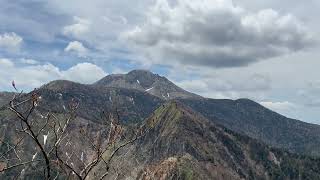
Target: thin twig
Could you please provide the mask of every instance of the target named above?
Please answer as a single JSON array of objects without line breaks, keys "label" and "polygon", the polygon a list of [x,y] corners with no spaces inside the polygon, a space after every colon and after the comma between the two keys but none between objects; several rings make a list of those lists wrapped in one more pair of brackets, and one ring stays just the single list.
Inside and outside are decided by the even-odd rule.
[{"label": "thin twig", "polygon": [[0,172],[3,172],[11,169],[14,168],[28,164],[39,161],[43,161],[40,159],[38,160],[34,160],[30,161],[17,164],[10,166],[6,168],[0,170]]}]

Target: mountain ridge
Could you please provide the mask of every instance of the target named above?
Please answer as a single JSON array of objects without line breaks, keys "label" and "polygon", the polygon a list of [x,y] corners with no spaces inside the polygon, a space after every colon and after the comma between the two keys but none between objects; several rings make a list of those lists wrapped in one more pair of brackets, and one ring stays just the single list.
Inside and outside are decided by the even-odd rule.
[{"label": "mountain ridge", "polygon": [[[211,121],[234,131],[251,137],[278,148],[284,148],[296,153],[308,154],[316,156],[320,156],[320,126],[288,118],[266,108],[251,100],[245,99],[232,100],[224,99],[196,98],[177,97],[175,99],[181,102]],[[100,115],[96,112],[109,111],[113,111],[116,105],[121,114],[122,122],[127,123],[141,122],[145,118],[163,103],[169,100],[151,94],[143,90],[127,87],[111,87],[99,86],[95,83],[89,85],[71,82],[72,81],[57,80],[42,86],[37,91],[43,95],[44,101],[48,102],[46,109],[52,109],[59,112],[63,112],[62,107],[67,105],[67,102],[74,98],[81,101],[79,115],[84,118],[98,122]],[[138,70],[127,73],[135,75],[131,78],[131,82],[138,84],[136,75],[141,73],[154,77],[161,77],[148,71],[142,71]],[[109,75],[103,79],[114,76],[123,78],[123,75]],[[148,83],[148,81],[141,80],[141,84]],[[63,100],[59,99],[61,94]]]},{"label": "mountain ridge", "polygon": [[[187,106],[177,101],[170,101],[160,106],[150,117],[145,120],[146,129],[152,128],[142,139],[137,142],[135,151],[138,157],[144,155],[143,159],[140,160],[147,163],[138,174],[137,179],[180,179],[178,177],[196,179],[298,179],[303,176],[307,179],[320,178],[313,170],[304,169],[297,172],[300,165],[305,165],[302,167],[307,168],[307,163],[310,162],[315,165],[317,161],[309,160],[298,157],[289,153],[270,148],[264,144],[257,141],[246,136],[240,135],[220,126],[216,125]],[[287,162],[295,162],[291,164]]]}]

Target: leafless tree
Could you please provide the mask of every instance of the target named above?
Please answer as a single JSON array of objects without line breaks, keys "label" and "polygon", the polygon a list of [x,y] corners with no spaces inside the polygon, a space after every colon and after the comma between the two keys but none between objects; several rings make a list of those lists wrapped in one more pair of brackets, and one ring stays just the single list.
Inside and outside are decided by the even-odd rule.
[{"label": "leafless tree", "polygon": [[[13,169],[19,168],[20,173],[16,175],[17,179],[25,173],[25,167],[39,165],[42,176],[46,179],[57,179],[62,177],[68,179],[72,179],[77,178],[82,180],[87,179],[91,176],[94,176],[94,179],[105,179],[112,168],[118,175],[118,171],[115,167],[111,167],[111,161],[121,149],[135,141],[143,135],[142,128],[138,128],[130,135],[124,135],[125,128],[120,124],[118,111],[112,112],[103,112],[104,124],[104,131],[101,130],[93,133],[89,131],[85,126],[72,131],[78,131],[81,138],[90,147],[90,151],[80,153],[78,149],[73,146],[65,149],[66,144],[77,143],[75,142],[70,142],[71,134],[70,126],[77,117],[77,112],[80,102],[75,99],[70,100],[67,110],[67,115],[62,117],[50,111],[44,114],[38,110],[41,99],[41,95],[35,90],[28,95],[16,94],[9,103],[8,108],[16,117],[15,138],[14,142],[7,141],[3,138],[0,138],[0,144],[6,148],[1,150],[0,159],[0,171],[3,175]],[[33,153],[25,149],[26,138],[30,138],[36,147]],[[104,164],[104,172],[97,175],[93,170],[99,165]],[[89,157],[86,161],[84,156]],[[37,115],[41,116],[40,121]]]}]

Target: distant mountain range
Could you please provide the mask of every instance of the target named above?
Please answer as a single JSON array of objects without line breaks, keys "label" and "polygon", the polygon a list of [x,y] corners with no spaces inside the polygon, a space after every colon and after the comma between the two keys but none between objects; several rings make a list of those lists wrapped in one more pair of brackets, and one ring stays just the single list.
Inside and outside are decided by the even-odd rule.
[{"label": "distant mountain range", "polygon": [[[37,111],[42,112],[50,111],[62,115],[71,99],[76,99],[81,103],[78,111],[79,121],[75,122],[72,130],[77,134],[77,127],[84,123],[91,124],[92,130],[96,132],[95,128],[101,128],[101,112],[106,111],[112,111],[116,108],[121,118],[121,123],[126,124],[128,131],[133,124],[141,124],[147,127],[153,127],[152,131],[126,149],[125,157],[120,157],[113,163],[118,163],[122,160],[120,167],[126,171],[119,179],[133,178],[140,179],[188,179],[320,179],[320,162],[317,158],[320,154],[320,126],[306,123],[298,120],[290,119],[268,109],[253,101],[247,99],[231,100],[208,99],[189,92],[177,86],[166,78],[144,70],[135,70],[125,74],[110,75],[93,84],[87,85],[62,80],[54,81],[40,87],[37,91],[41,96],[41,105]],[[8,124],[12,115],[3,107],[0,112],[0,123]],[[0,93],[0,105],[5,105],[12,95],[7,93]],[[10,129],[0,131],[11,135]],[[80,141],[75,134],[73,141]],[[115,174],[110,173],[110,178]]]},{"label": "distant mountain range", "polygon": [[[320,126],[303,122],[298,120],[290,119],[268,109],[253,101],[246,99],[233,100],[204,98],[186,91],[172,83],[168,79],[144,70],[135,70],[126,74],[110,75],[91,85],[86,85],[75,83],[68,81],[54,81],[41,87],[40,90],[42,94],[49,94],[43,97],[51,98],[50,102],[56,102],[56,94],[60,93],[64,96],[63,100],[67,101],[74,97],[79,98],[83,109],[80,113],[83,117],[91,119],[99,112],[106,108],[110,108],[115,100],[122,115],[122,120],[127,123],[141,121],[149,115],[161,104],[169,100],[175,99],[190,107],[212,121],[228,128],[234,131],[262,141],[267,144],[280,148],[284,148],[293,152],[311,155],[320,155]],[[47,107],[51,109],[55,106],[51,104]]]}]

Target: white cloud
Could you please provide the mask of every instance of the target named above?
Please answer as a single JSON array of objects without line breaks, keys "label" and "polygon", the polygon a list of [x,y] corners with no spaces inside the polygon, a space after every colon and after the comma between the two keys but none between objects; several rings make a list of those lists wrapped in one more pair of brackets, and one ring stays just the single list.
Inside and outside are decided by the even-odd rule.
[{"label": "white cloud", "polygon": [[83,83],[92,83],[98,80],[107,75],[107,73],[103,71],[103,69],[93,64],[89,63],[79,63],[73,66],[66,70],[62,70],[59,68],[51,64],[35,65],[17,66],[12,60],[6,59],[0,59],[0,90],[10,90],[11,86],[10,82],[14,79],[19,89],[31,90],[40,86],[53,80],[59,79],[63,79]]},{"label": "white cloud", "polygon": [[122,37],[132,43],[133,47],[144,55],[149,60],[156,64],[183,65],[191,65],[217,67],[233,67],[244,66],[259,61],[279,56],[301,50],[313,44],[312,34],[306,28],[303,23],[298,20],[292,15],[280,15],[277,11],[270,9],[263,10],[253,13],[242,8],[234,5],[231,0],[204,0],[200,1],[186,0],[177,0],[176,4],[172,5],[166,0],[157,0],[155,5],[147,12],[145,22],[130,31],[124,33]]},{"label": "white cloud", "polygon": [[297,105],[293,103],[287,101],[281,102],[276,102],[266,101],[264,102],[260,102],[260,104],[274,111],[281,113],[286,113],[284,112],[295,110],[293,109],[297,108]]},{"label": "white cloud", "polygon": [[87,53],[88,53],[88,49],[85,47],[84,46],[81,42],[77,41],[73,41],[71,42],[70,42],[64,50],[65,52],[69,52],[74,53],[80,57],[86,57]]},{"label": "white cloud", "polygon": [[66,79],[84,83],[92,83],[107,75],[103,69],[93,64],[89,63],[82,63],[78,64],[65,71],[62,71],[62,76]]},{"label": "white cloud", "polygon": [[23,38],[16,34],[17,33],[11,32],[13,33],[8,33],[0,34],[0,48],[2,48],[10,52],[15,52],[19,51],[21,46],[23,42]]},{"label": "white cloud", "polygon": [[40,63],[38,61],[31,59],[22,58],[21,60],[20,58],[20,62],[24,64],[34,65]]},{"label": "white cloud", "polygon": [[74,17],[75,24],[69,25],[64,27],[63,30],[63,34],[71,37],[80,39],[83,38],[83,35],[89,32],[91,23],[89,20],[75,16]]},{"label": "white cloud", "polygon": [[315,123],[319,124],[319,122],[317,118],[313,118],[316,116],[316,111],[319,111],[319,108],[317,108],[313,109],[309,107],[302,104],[289,101],[264,101],[259,103],[261,104],[261,105],[276,112],[280,114],[291,118],[303,120],[310,123]]},{"label": "white cloud", "polygon": [[1,58],[0,61],[0,67],[5,68],[10,68],[14,66],[14,63],[9,60],[10,59]]},{"label": "white cloud", "polygon": [[111,73],[114,74],[124,74],[128,72],[129,71],[127,71],[123,69],[118,67],[115,67],[113,68]]},{"label": "white cloud", "polygon": [[175,83],[184,89],[188,90],[188,91],[197,93],[201,94],[208,91],[209,90],[209,86],[207,82],[204,80],[182,80],[184,81],[177,82]]},{"label": "white cloud", "polygon": [[255,97],[255,99],[263,99],[264,94],[271,89],[271,83],[270,79],[266,76],[259,74],[238,74],[236,78],[233,74],[226,73],[226,75],[220,72],[220,74],[216,73],[211,73],[210,76],[202,75],[196,79],[191,80],[187,80],[177,81],[176,84],[183,88],[187,90],[201,95],[205,97],[214,98],[224,98],[231,99],[246,98],[250,98]]}]

